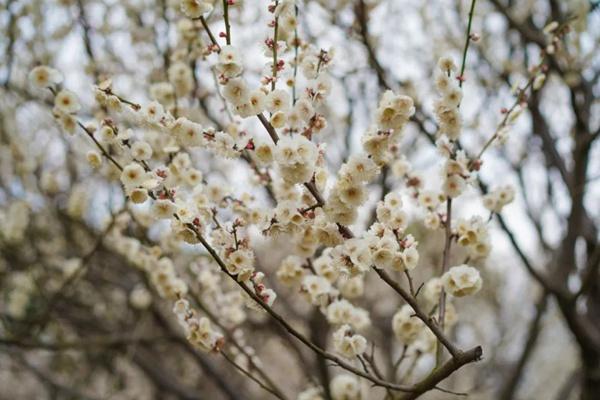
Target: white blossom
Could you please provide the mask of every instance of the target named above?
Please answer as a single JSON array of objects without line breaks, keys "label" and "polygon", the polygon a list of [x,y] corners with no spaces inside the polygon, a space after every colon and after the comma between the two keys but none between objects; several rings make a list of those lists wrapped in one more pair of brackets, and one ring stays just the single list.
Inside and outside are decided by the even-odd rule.
[{"label": "white blossom", "polygon": [[456,297],[461,297],[476,294],[481,289],[482,281],[479,271],[476,269],[464,264],[463,265],[455,266],[449,269],[442,277],[444,288],[447,292]]},{"label": "white blossom", "polygon": [[131,163],[124,167],[120,177],[122,183],[126,189],[129,189],[140,186],[146,181],[147,175],[142,166],[137,163]]},{"label": "white blossom", "polygon": [[187,17],[192,18],[198,18],[205,14],[210,12],[213,8],[210,2],[202,0],[181,0],[180,6],[181,10]]},{"label": "white blossom", "polygon": [[57,93],[55,99],[54,104],[57,109],[64,113],[70,114],[75,113],[81,109],[77,96],[72,92],[68,90],[64,89]]},{"label": "white blossom", "polygon": [[406,304],[399,309],[394,315],[392,321],[392,329],[398,340],[407,345],[412,344],[417,338],[420,332],[424,327],[423,322],[415,316],[414,311],[410,306]]},{"label": "white blossom", "polygon": [[333,342],[335,351],[347,358],[353,358],[365,352],[367,344],[366,339],[361,335],[353,333],[350,325],[344,323],[338,330],[333,333]]},{"label": "white blossom", "polygon": [[29,81],[35,86],[39,88],[45,88],[53,86],[58,84],[62,82],[63,78],[61,74],[58,70],[52,68],[44,65],[42,65],[33,68],[29,73]]},{"label": "white blossom", "polygon": [[362,399],[360,382],[356,376],[348,374],[342,374],[336,376],[332,379],[330,383],[330,387],[331,395],[333,400],[360,400]]}]

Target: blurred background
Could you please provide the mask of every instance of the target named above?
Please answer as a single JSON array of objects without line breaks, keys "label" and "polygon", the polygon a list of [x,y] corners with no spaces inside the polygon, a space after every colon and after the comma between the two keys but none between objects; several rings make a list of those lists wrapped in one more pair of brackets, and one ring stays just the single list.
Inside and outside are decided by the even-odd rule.
[{"label": "blurred background", "polygon": [[[305,348],[262,313],[246,313],[238,289],[217,273],[206,273],[210,260],[196,248],[175,246],[164,233],[165,225],[151,223],[143,207],[126,208],[115,171],[94,171],[85,160],[93,145],[84,134],[66,135],[53,118],[50,93],[32,89],[26,77],[34,65],[50,65],[63,73],[65,86],[79,95],[84,122],[107,117],[95,102],[92,85],[111,77],[114,91],[141,105],[153,99],[153,85],[167,81],[172,63],[185,62],[193,73],[195,89],[176,104],[181,115],[218,129],[244,131],[252,137],[265,137],[257,121],[232,118],[223,105],[206,47],[210,42],[199,24],[186,25],[177,0],[2,0],[0,10],[0,265],[0,399],[262,399],[270,396],[218,354],[200,353],[183,338],[171,311],[172,302],[161,300],[150,288],[147,278],[126,253],[130,247],[155,252],[157,243],[170,257],[201,305],[226,333],[231,358],[251,370],[259,368],[292,399],[312,385],[326,386],[339,371]],[[471,29],[478,37],[469,50],[461,109],[464,122],[461,144],[471,154],[478,151],[503,119],[502,109],[514,103],[515,87],[527,81],[529,68],[540,61],[540,51],[548,54],[546,83],[526,99],[527,110],[511,128],[505,145],[486,152],[479,182],[456,202],[455,216],[488,215],[480,196],[495,186],[510,184],[516,188],[516,200],[490,221],[492,253],[480,266],[485,286],[478,295],[453,302],[459,319],[451,334],[463,348],[481,344],[484,350],[483,361],[466,366],[443,383],[442,387],[478,399],[600,399],[600,250],[598,230],[600,223],[600,102],[600,2],[587,0],[478,0]],[[314,140],[327,144],[327,166],[333,175],[350,154],[356,153],[383,91],[390,89],[413,97],[417,111],[398,148],[420,175],[435,182],[440,167],[433,142],[435,136],[433,72],[441,55],[461,61],[471,1],[437,0],[297,0],[299,38],[331,54],[332,94],[320,111],[329,124]],[[253,237],[260,266],[278,295],[276,308],[316,343],[326,346],[332,334],[321,313],[302,299],[296,289],[284,286],[275,276],[282,260],[296,249],[290,239],[265,239],[257,231]],[[258,86],[266,61],[262,45],[270,30],[269,1],[238,0],[230,10],[235,46],[242,51],[247,80]],[[389,372],[404,349],[391,332],[390,318],[402,303],[395,293],[369,274],[357,304],[370,311],[372,324],[367,337],[377,344],[374,355]],[[192,162],[207,178],[208,184],[227,193],[249,192],[269,206],[271,200],[244,160],[226,160],[199,149],[191,152]],[[421,259],[413,277],[419,283],[436,274],[444,238],[425,229],[415,216],[409,230],[418,239]],[[364,230],[372,217],[375,203],[386,193],[403,188],[401,181],[388,173],[369,188],[369,203],[361,208],[355,231]],[[424,376],[432,365],[431,355],[413,353],[398,367],[406,381]],[[222,4],[218,0],[207,20],[215,33],[223,30]],[[569,30],[556,44],[544,30],[554,20]],[[362,399],[385,399],[386,391],[366,385]],[[118,240],[108,235],[113,224],[126,224],[125,235]],[[433,390],[422,398],[447,399],[457,395]],[[458,250],[453,255],[453,266],[465,258]]]}]

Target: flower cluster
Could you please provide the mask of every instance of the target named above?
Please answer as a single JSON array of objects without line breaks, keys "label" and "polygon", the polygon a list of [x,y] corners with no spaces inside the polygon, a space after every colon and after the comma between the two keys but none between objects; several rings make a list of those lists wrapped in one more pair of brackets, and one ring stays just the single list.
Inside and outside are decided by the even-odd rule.
[{"label": "flower cluster", "polygon": [[[412,346],[413,349],[419,352],[428,353],[435,351],[436,345],[436,337],[415,314],[411,306],[406,304],[399,309],[394,315],[392,319],[392,330],[399,341],[407,346]],[[456,311],[451,303],[447,303],[444,318],[444,324],[446,328],[451,328],[456,323],[457,319]],[[434,291],[429,293],[430,298],[427,302],[429,306],[438,301],[441,286]]]},{"label": "flower cluster", "polygon": [[330,389],[331,395],[334,400],[361,400],[365,394],[361,383],[357,377],[349,374],[342,374],[334,376],[330,383]]},{"label": "flower cluster", "polygon": [[453,141],[458,139],[462,128],[462,119],[458,107],[462,99],[462,92],[457,82],[463,78],[459,76],[454,76],[457,70],[457,68],[452,59],[448,57],[442,57],[438,63],[438,69],[435,74],[435,86],[438,91],[440,97],[436,100],[434,106],[436,118],[439,124],[439,132],[444,135],[449,139]]},{"label": "flower cluster", "polygon": [[379,202],[376,209],[377,218],[379,223],[372,226],[370,232],[373,264],[379,268],[390,268],[397,271],[412,270],[417,266],[419,259],[419,254],[417,250],[418,241],[417,243],[412,235],[402,236],[408,224],[407,215],[402,209],[402,201],[400,196],[393,192],[386,195],[383,201]]},{"label": "flower cluster", "polygon": [[42,89],[49,89],[54,95],[54,104],[53,113],[55,117],[64,130],[72,134],[76,130],[77,122],[75,115],[81,108],[78,98],[75,93],[60,87],[63,80],[62,74],[58,71],[50,67],[44,65],[40,65],[32,69],[29,74],[29,81],[34,87]]},{"label": "flower cluster", "polygon": [[456,224],[456,228],[457,242],[466,248],[470,257],[473,259],[483,259],[488,255],[491,249],[491,244],[488,231],[488,227],[484,220],[479,216],[474,216],[469,219],[459,219]]},{"label": "flower cluster", "polygon": [[200,0],[182,0],[180,4],[181,11],[189,18],[199,18],[208,13],[212,11],[213,7],[210,1]]},{"label": "flower cluster", "polygon": [[353,224],[357,216],[357,209],[368,199],[366,185],[377,176],[379,169],[372,159],[363,154],[358,154],[351,157],[340,169],[337,182],[330,193],[325,210],[329,218],[334,222],[346,225]]},{"label": "flower cluster", "polygon": [[333,335],[333,344],[336,351],[345,357],[352,358],[362,354],[366,350],[367,342],[365,338],[361,335],[353,333],[352,328],[347,324],[343,324]]},{"label": "flower cluster", "polygon": [[25,238],[26,231],[30,221],[30,209],[28,203],[21,201],[14,201],[4,210],[0,210],[0,226],[2,227],[0,230],[0,238],[9,243],[16,243],[21,241]]},{"label": "flower cluster", "polygon": [[6,311],[9,316],[16,319],[21,319],[26,316],[31,297],[35,290],[35,283],[30,275],[23,272],[12,274],[10,284],[10,290],[8,293],[6,304]]},{"label": "flower cluster", "polygon": [[[242,230],[244,223],[242,220],[238,219],[233,222],[230,230],[224,229],[223,227],[215,229],[211,232],[211,240],[214,245],[218,246],[221,258],[225,264],[226,271],[233,277],[244,284],[249,288],[267,305],[272,305],[277,296],[273,289],[267,288],[263,282],[264,278],[264,273],[256,271],[254,266],[255,258],[248,239],[242,237]],[[254,308],[260,309],[252,299],[248,298],[248,305]]]},{"label": "flower cluster", "polygon": [[467,265],[459,265],[451,268],[442,276],[442,280],[445,290],[452,295],[456,297],[461,297],[476,294],[481,289],[482,281],[479,271],[476,269]]},{"label": "flower cluster", "polygon": [[397,143],[403,133],[403,129],[415,112],[414,102],[409,96],[403,95],[397,95],[388,89],[383,95],[381,99],[377,110],[375,119],[376,125],[371,127],[363,137],[362,140],[364,150],[379,164],[384,164],[388,163],[392,155],[390,151]]},{"label": "flower cluster", "polygon": [[319,387],[309,387],[298,394],[297,400],[324,400],[323,394],[323,390]]},{"label": "flower cluster", "polygon": [[356,330],[361,330],[370,325],[370,320],[368,311],[354,305],[345,299],[335,300],[328,305],[326,309],[326,316],[328,321],[333,324],[347,324]]},{"label": "flower cluster", "polygon": [[282,178],[289,184],[301,183],[309,181],[312,177],[319,157],[319,152],[315,144],[310,141],[305,137],[300,135],[296,135],[292,137],[284,137],[280,139],[276,147],[274,158],[278,166]]},{"label": "flower cluster", "polygon": [[303,277],[305,273],[305,269],[303,267],[303,262],[301,258],[297,256],[292,255],[285,258],[281,263],[277,271],[276,275],[279,281],[288,286],[299,284]]},{"label": "flower cluster", "polygon": [[408,305],[404,305],[395,313],[392,319],[392,329],[398,340],[408,345],[412,344],[418,337],[419,333],[423,331],[423,322],[414,316],[414,310]]},{"label": "flower cluster", "polygon": [[491,191],[491,192],[483,196],[483,203],[486,208],[492,212],[499,213],[502,211],[503,207],[512,202],[514,199],[515,192],[513,187],[510,185],[505,185]]},{"label": "flower cluster", "polygon": [[197,347],[204,351],[212,351],[219,352],[224,343],[224,338],[220,333],[213,329],[210,321],[207,317],[198,317],[196,310],[192,309],[188,301],[184,299],[179,299],[174,303],[173,311],[177,317],[179,322],[184,329],[188,340]]},{"label": "flower cluster", "polygon": [[444,182],[442,187],[445,195],[450,198],[454,198],[458,197],[462,194],[473,177],[469,169],[469,160],[464,152],[465,151],[458,151],[454,154],[447,150],[448,148],[446,143],[443,139],[439,139],[437,144],[443,154],[447,155],[447,159],[444,166],[443,173]]},{"label": "flower cluster", "polygon": [[[149,248],[141,243],[137,239],[126,236],[119,229],[115,229],[106,238],[107,244],[119,254],[123,256],[132,264],[146,273],[156,292],[162,297],[167,299],[174,300],[186,294],[188,290],[187,284],[178,274],[172,260],[167,257],[161,257],[161,250],[156,247]],[[123,218],[120,224],[125,224],[129,222],[129,218]]]}]

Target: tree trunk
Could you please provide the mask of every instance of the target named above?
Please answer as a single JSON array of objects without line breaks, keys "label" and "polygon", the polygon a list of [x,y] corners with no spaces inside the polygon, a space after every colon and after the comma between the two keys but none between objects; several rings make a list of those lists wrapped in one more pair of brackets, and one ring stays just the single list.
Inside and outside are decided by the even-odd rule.
[{"label": "tree trunk", "polygon": [[600,354],[596,353],[597,354],[584,354],[583,357],[584,363],[581,390],[581,400],[596,400],[600,399]]}]

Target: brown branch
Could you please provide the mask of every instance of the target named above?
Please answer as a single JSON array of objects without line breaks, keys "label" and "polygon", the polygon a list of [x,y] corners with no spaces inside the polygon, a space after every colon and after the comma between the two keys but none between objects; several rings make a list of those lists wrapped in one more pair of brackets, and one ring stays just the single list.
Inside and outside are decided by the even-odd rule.
[{"label": "brown branch", "polygon": [[581,281],[581,286],[578,292],[574,295],[573,299],[574,301],[578,298],[583,295],[594,285],[595,281],[598,277],[598,273],[600,269],[600,245],[596,245],[596,249],[593,254],[589,256],[587,264],[582,276]]},{"label": "brown branch", "polygon": [[565,400],[570,399],[573,392],[576,389],[577,385],[581,379],[581,372],[578,368],[570,374],[565,381],[560,387],[557,393],[554,398],[556,400]]},{"label": "brown branch", "polygon": [[83,32],[83,39],[85,51],[87,55],[92,66],[92,71],[94,80],[98,81],[100,74],[91,42],[91,34],[90,36],[91,27],[86,13],[85,6],[83,0],[78,0],[77,3],[79,15],[78,20],[82,28]]},{"label": "brown branch", "polygon": [[538,339],[541,332],[541,322],[547,308],[548,302],[548,293],[544,291],[541,296],[536,305],[536,312],[534,317],[530,324],[527,337],[520,356],[516,364],[510,366],[510,375],[502,386],[502,389],[498,397],[498,400],[510,400],[514,399],[520,382],[522,379],[526,365],[534,351]]},{"label": "brown branch", "polygon": [[[311,339],[314,343],[322,348],[325,348],[327,341],[327,336],[329,333],[329,326],[327,321],[319,309],[315,309],[312,313],[309,323]],[[326,363],[327,359],[316,353],[316,367],[318,375],[323,391],[324,396],[326,400],[332,400],[332,398],[329,386],[331,378]]]},{"label": "brown branch", "polygon": [[66,295],[67,289],[77,282],[87,272],[88,264],[92,257],[100,248],[105,238],[109,233],[113,227],[116,221],[116,216],[113,216],[109,224],[98,237],[93,246],[81,259],[79,268],[70,275],[61,285],[48,300],[44,308],[43,314],[38,318],[36,320],[37,329],[32,332],[38,332],[43,331],[50,319],[51,314],[57,302]]},{"label": "brown branch", "polygon": [[214,35],[210,29],[203,15],[199,19],[210,39],[213,45],[217,48],[218,52],[220,52],[221,48],[216,39]]},{"label": "brown branch", "polygon": [[63,393],[69,397],[85,400],[99,400],[99,398],[90,396],[77,390],[77,389],[70,386],[64,385],[58,381],[48,373],[35,366],[20,355],[16,355],[14,358],[24,367],[32,373],[39,380],[43,382],[54,391],[57,391]]},{"label": "brown branch", "polygon": [[373,68],[375,70],[379,86],[386,89],[392,89],[387,79],[385,70],[378,59],[375,50],[371,44],[369,39],[368,16],[367,6],[363,0],[359,0],[355,7],[355,16],[358,22],[360,36],[367,52],[369,62]]},{"label": "brown branch", "polygon": [[438,324],[424,312],[422,310],[418,305],[415,299],[410,294],[388,275],[386,271],[377,268],[373,268],[378,275],[412,307],[416,317],[418,317],[432,332],[436,337],[448,350],[453,357],[458,356],[461,352],[446,336]]},{"label": "brown branch", "polygon": [[[442,257],[442,266],[440,276],[442,276],[447,272],[449,267],[452,238],[452,198],[449,197],[446,202],[446,210],[445,233],[444,247]],[[446,303],[446,293],[444,288],[442,287],[440,294],[438,306],[438,320],[437,322],[442,333],[444,332]],[[437,365],[440,365],[443,355],[443,348],[438,344],[436,354]]]},{"label": "brown branch", "polygon": [[11,11],[11,5],[17,2],[14,0],[8,0],[5,6],[9,14],[9,18],[7,30],[8,44],[6,50],[6,59],[7,69],[6,76],[2,85],[6,88],[8,88],[11,79],[13,67],[14,55],[15,55],[14,46],[16,40],[17,28],[16,30],[18,17],[16,12]]},{"label": "brown branch", "polygon": [[264,126],[272,140],[275,144],[277,144],[279,140],[279,136],[276,131],[275,129],[262,113],[257,115],[257,116],[263,126]]},{"label": "brown branch", "polygon": [[201,300],[192,290],[187,294],[189,294],[201,311],[205,313],[213,323],[221,329],[228,342],[232,343],[235,348],[246,357],[250,365],[270,387],[275,392],[277,397],[284,399],[286,398],[282,391],[263,369],[254,362],[252,355],[249,354],[244,346],[240,344],[233,334],[220,322],[218,318]]},{"label": "brown branch", "polygon": [[123,167],[110,155],[107,151],[98,141],[94,136],[92,132],[79,121],[77,121],[77,123],[92,140],[101,152],[115,167],[121,171],[123,171]]},{"label": "brown branch", "polygon": [[[501,228],[508,238],[513,248],[516,252],[527,272],[546,290],[558,296],[564,297],[566,295],[563,290],[558,287],[543,273],[538,271],[526,255],[520,245],[517,241],[512,230],[508,226],[504,218],[501,214],[495,214]],[[480,187],[482,191],[485,195],[488,191],[487,186],[480,179]]]},{"label": "brown branch", "polygon": [[[235,387],[230,384],[215,367],[215,366],[194,348],[191,343],[181,336],[176,336],[178,345],[189,354],[206,374],[215,384],[218,389],[224,394],[227,399],[232,400],[236,400],[242,398],[241,394],[237,391]],[[159,310],[159,308],[153,305],[153,314],[155,319],[162,328],[169,332],[173,332],[173,330],[167,319]]]},{"label": "brown branch", "polygon": [[548,164],[558,170],[568,190],[571,192],[573,187],[570,181],[569,172],[564,161],[556,148],[555,141],[552,137],[549,127],[539,108],[539,95],[534,93],[530,98],[528,105],[532,120],[533,133],[538,136],[539,136],[542,141],[543,154]]},{"label": "brown branch", "polygon": [[224,12],[224,19],[226,31],[226,41],[227,45],[231,45],[231,28],[229,18],[229,2],[228,0],[224,0],[222,1]]},{"label": "brown branch", "polygon": [[482,347],[478,346],[467,351],[458,353],[457,356],[450,359],[440,367],[435,369],[431,374],[418,384],[414,385],[412,391],[397,398],[400,400],[412,400],[417,398],[422,394],[437,387],[437,384],[465,365],[482,358]]},{"label": "brown branch", "polygon": [[525,39],[530,42],[537,44],[539,47],[544,48],[546,45],[546,41],[544,35],[532,26],[521,23],[513,16],[509,8],[501,3],[500,0],[489,0],[501,14],[506,18],[508,22],[510,27],[518,32]]},{"label": "brown branch", "polygon": [[183,400],[197,400],[199,397],[194,390],[181,384],[170,372],[163,368],[160,368],[161,363],[148,351],[142,348],[136,351],[133,355],[133,360],[150,379],[152,383]]},{"label": "brown branch", "polygon": [[242,374],[247,377],[258,385],[264,390],[276,397],[280,399],[285,399],[280,394],[269,387],[255,377],[248,371],[238,364],[229,356],[222,350],[220,353],[228,363],[229,363]]}]

